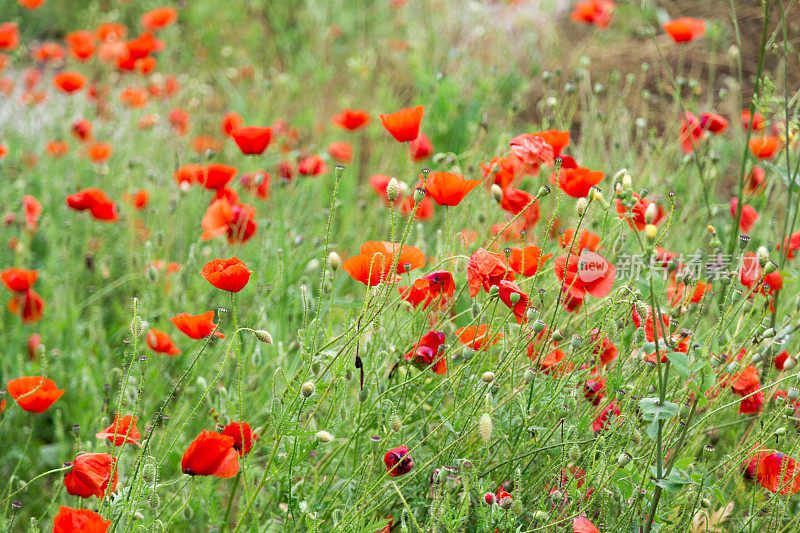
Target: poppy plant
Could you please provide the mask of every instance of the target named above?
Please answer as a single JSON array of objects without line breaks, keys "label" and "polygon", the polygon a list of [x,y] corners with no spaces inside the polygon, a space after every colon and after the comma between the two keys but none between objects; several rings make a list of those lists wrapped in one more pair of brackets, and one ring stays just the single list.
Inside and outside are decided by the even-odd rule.
[{"label": "poppy plant", "polygon": [[550,176],[550,181],[552,185],[557,185],[568,195],[575,198],[587,197],[591,189],[603,180],[605,174],[600,171],[593,171],[583,167],[575,168],[563,168],[556,172],[552,172]]},{"label": "poppy plant", "polygon": [[195,340],[207,337],[212,334],[224,340],[225,335],[217,330],[217,324],[213,323],[214,315],[214,311],[209,311],[200,315],[190,315],[184,312],[172,317],[170,320],[182,333]]},{"label": "poppy plant", "polygon": [[575,229],[567,228],[559,238],[559,244],[562,249],[567,250],[572,249],[572,252],[580,254],[584,249],[591,251],[597,251],[600,247],[600,237],[589,230],[583,230],[579,233],[577,241],[575,241]]},{"label": "poppy plant", "polygon": [[433,152],[433,145],[428,136],[421,132],[417,138],[409,143],[409,152],[413,161],[421,161],[429,157]]},{"label": "poppy plant", "polygon": [[6,388],[9,394],[23,410],[34,413],[42,413],[46,411],[65,393],[65,389],[58,389],[55,383],[52,379],[41,376],[24,376],[19,378],[13,379],[7,383]]},{"label": "poppy plant", "polygon": [[445,336],[443,332],[431,330],[422,336],[420,340],[413,346],[411,350],[404,355],[405,360],[410,362],[416,366],[423,369],[430,366],[433,372],[440,375],[446,374],[447,370],[446,359],[444,355],[444,346]]},{"label": "poppy plant", "polygon": [[16,23],[8,22],[3,22],[0,26],[0,51],[13,51],[19,44],[19,35],[18,26]]},{"label": "poppy plant", "polygon": [[66,199],[67,204],[70,208],[78,211],[89,210],[92,217],[98,220],[108,222],[115,222],[118,218],[116,204],[108,198],[104,191],[100,189],[92,187],[78,192],[68,196]]},{"label": "poppy plant", "polygon": [[740,118],[742,129],[746,131],[752,127],[752,130],[757,131],[763,130],[765,123],[764,116],[759,112],[751,113],[750,109],[743,109],[740,114]]},{"label": "poppy plant", "polygon": [[752,365],[748,365],[746,368],[736,375],[731,386],[733,392],[742,397],[739,409],[739,414],[757,414],[760,410],[764,402],[765,395],[761,388],[758,370]]},{"label": "poppy plant", "polygon": [[226,259],[217,259],[210,261],[204,265],[201,273],[202,277],[215,287],[229,292],[234,293],[241,291],[247,284],[250,278],[251,272],[244,263],[236,257]]},{"label": "poppy plant", "polygon": [[616,400],[612,400],[609,404],[604,407],[599,413],[592,424],[591,429],[596,433],[608,428],[608,423],[612,416],[619,416],[622,414],[618,407]]},{"label": "poppy plant", "polygon": [[270,143],[272,136],[272,128],[268,127],[247,126],[232,130],[230,134],[236,144],[244,155],[259,155],[263,153]]},{"label": "poppy plant", "polygon": [[112,524],[111,520],[104,520],[102,516],[88,509],[74,509],[64,506],[60,506],[58,514],[55,516],[53,524],[53,533],[106,533]]},{"label": "poppy plant", "polygon": [[344,130],[355,131],[369,124],[371,120],[371,118],[368,112],[364,110],[355,110],[347,108],[340,113],[333,116],[331,122],[337,127]]},{"label": "poppy plant", "polygon": [[298,165],[298,173],[307,176],[309,175],[314,176],[318,176],[328,172],[328,166],[322,158],[316,155],[312,155],[302,160]]},{"label": "poppy plant", "polygon": [[663,28],[676,43],[688,42],[694,39],[701,37],[705,34],[706,28],[705,22],[701,20],[688,17],[684,17],[663,23]]},{"label": "poppy plant", "polygon": [[326,150],[330,156],[341,163],[350,163],[353,158],[353,149],[351,143],[344,141],[331,143]]},{"label": "poppy plant", "polygon": [[222,434],[232,437],[234,440],[233,447],[242,457],[248,454],[252,447],[253,441],[257,440],[258,436],[257,434],[253,433],[249,424],[245,422],[231,422],[223,429]]},{"label": "poppy plant", "polygon": [[[459,204],[467,194],[481,184],[481,181],[476,179],[467,179],[463,176],[447,172],[434,172],[429,175],[424,183],[424,187],[428,195],[440,206],[455,206]],[[423,177],[420,175],[420,187],[423,187]]]},{"label": "poppy plant", "polygon": [[87,150],[87,154],[90,160],[95,163],[102,163],[106,162],[109,158],[113,150],[109,144],[105,143],[94,143],[89,146]]},{"label": "poppy plant", "polygon": [[699,304],[707,293],[712,289],[711,284],[701,281],[697,281],[693,288],[682,282],[678,283],[672,276],[668,285],[667,296],[672,306],[690,304]]},{"label": "poppy plant", "polygon": [[573,533],[600,533],[597,527],[590,521],[584,517],[577,517],[573,519]]},{"label": "poppy plant", "polygon": [[424,115],[424,106],[420,106],[405,108],[392,113],[379,115],[381,122],[386,130],[399,142],[406,142],[415,140],[419,135],[421,122]]},{"label": "poppy plant", "polygon": [[236,441],[232,436],[204,430],[194,440],[189,446],[183,455],[181,463],[182,472],[192,476],[200,475],[205,476],[213,476],[221,478],[231,478],[239,472],[238,452],[233,448]]},{"label": "poppy plant", "polygon": [[409,453],[409,449],[405,446],[399,446],[388,451],[384,456],[384,462],[389,476],[396,477],[407,474],[413,469],[414,463],[413,459]]},{"label": "poppy plant", "polygon": [[163,353],[169,356],[174,356],[181,353],[180,349],[177,347],[167,333],[156,329],[151,329],[147,332],[146,339],[146,345],[153,351],[159,353]]},{"label": "poppy plant", "polygon": [[86,82],[86,78],[81,74],[75,71],[64,71],[53,77],[53,84],[55,88],[64,93],[70,94],[82,89]]},{"label": "poppy plant", "polygon": [[8,309],[13,314],[21,316],[23,323],[33,323],[37,322],[42,318],[45,307],[45,301],[35,290],[29,290],[22,293],[17,293],[8,303]]},{"label": "poppy plant", "polygon": [[122,417],[117,412],[114,422],[107,428],[95,435],[99,440],[107,440],[118,447],[128,443],[141,447],[140,440],[141,436],[136,426],[138,418],[132,415],[126,415]]},{"label": "poppy plant", "polygon": [[238,203],[232,203],[226,198],[221,198],[212,202],[203,217],[201,223],[203,229],[202,240],[209,240],[227,234],[227,241],[232,244],[239,242],[243,243],[249,240],[255,233],[258,227],[254,219],[256,210],[250,205]]},{"label": "poppy plant", "polygon": [[453,276],[451,272],[445,270],[441,270],[430,273],[421,278],[426,281],[428,285],[428,292],[433,295],[440,295],[443,297],[452,297],[455,291],[455,284]]},{"label": "poppy plant", "polygon": [[69,494],[85,498],[95,496],[102,499],[107,494],[113,493],[117,487],[117,478],[116,459],[106,453],[85,453],[79,455],[73,460],[71,469],[64,477],[65,488]]},{"label": "poppy plant", "polygon": [[467,278],[470,296],[474,298],[479,292],[482,287],[488,293],[492,286],[499,285],[500,281],[505,280],[514,281],[515,275],[513,271],[509,269],[503,257],[499,254],[480,248],[473,253],[468,262],[467,271]]},{"label": "poppy plant", "polygon": [[91,32],[85,31],[76,31],[67,34],[65,41],[70,49],[70,53],[79,61],[85,61],[93,55],[96,49],[95,42],[95,37]]}]

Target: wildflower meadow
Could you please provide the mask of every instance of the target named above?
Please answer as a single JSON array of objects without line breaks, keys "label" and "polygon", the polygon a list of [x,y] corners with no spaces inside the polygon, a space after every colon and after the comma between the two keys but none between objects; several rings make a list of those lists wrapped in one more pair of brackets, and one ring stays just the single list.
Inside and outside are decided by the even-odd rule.
[{"label": "wildflower meadow", "polygon": [[800,219],[800,1],[787,0],[0,0],[0,530],[11,532],[296,532],[788,533],[800,531]]}]

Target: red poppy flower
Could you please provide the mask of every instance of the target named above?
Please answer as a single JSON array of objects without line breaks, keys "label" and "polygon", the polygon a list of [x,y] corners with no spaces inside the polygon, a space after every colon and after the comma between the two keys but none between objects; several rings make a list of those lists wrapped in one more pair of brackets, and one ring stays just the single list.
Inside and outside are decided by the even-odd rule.
[{"label": "red poppy flower", "polygon": [[610,0],[585,0],[576,3],[570,17],[571,20],[591,24],[600,28],[607,28],[617,4]]},{"label": "red poppy flower", "polygon": [[88,509],[81,509],[77,510],[63,506],[60,506],[58,514],[55,516],[53,526],[53,533],[106,533],[111,525],[111,520],[104,520],[102,516]]},{"label": "red poppy flower", "polygon": [[343,141],[331,143],[326,150],[330,155],[333,158],[341,163],[350,163],[353,158],[353,149],[351,143]]},{"label": "red poppy flower", "polygon": [[68,142],[61,140],[54,140],[47,143],[46,150],[48,154],[54,157],[61,157],[69,153],[70,147]]},{"label": "red poppy flower", "polygon": [[702,127],[713,134],[718,135],[724,132],[728,126],[728,121],[721,115],[710,113],[700,113],[700,120]]},{"label": "red poppy flower", "polygon": [[76,31],[67,34],[65,40],[73,56],[80,61],[84,61],[91,57],[95,51],[95,37],[91,32],[85,31]]},{"label": "red poppy flower", "polygon": [[85,85],[86,79],[82,74],[74,71],[64,71],[53,77],[53,84],[55,88],[64,93],[69,94],[78,91]]},{"label": "red poppy flower", "polygon": [[384,456],[384,463],[387,469],[388,474],[392,477],[397,477],[408,473],[413,469],[414,463],[413,459],[410,455],[407,446],[399,446],[388,451]]},{"label": "red poppy flower", "polygon": [[272,129],[269,127],[263,127],[250,126],[246,127],[242,127],[232,130],[230,134],[241,151],[245,155],[260,155],[267,149],[272,137]]},{"label": "red poppy flower", "polygon": [[187,164],[175,170],[173,176],[178,186],[183,188],[191,185],[194,183],[204,183],[205,167],[197,164]]},{"label": "red poppy flower", "polygon": [[510,147],[512,152],[526,165],[537,168],[542,164],[549,165],[553,164],[555,154],[554,149],[540,134],[534,133],[528,133],[519,135],[510,141]]},{"label": "red poppy flower", "polygon": [[230,478],[236,475],[239,470],[238,454],[234,447],[236,441],[234,437],[210,431],[202,431],[186,450],[182,458],[181,464],[182,472],[189,475],[215,476],[221,478]]},{"label": "red poppy flower", "polygon": [[242,116],[235,112],[228,112],[223,118],[221,125],[221,130],[226,136],[230,136],[234,130],[240,129],[244,126],[244,122]]},{"label": "red poppy flower", "polygon": [[586,381],[584,385],[584,397],[597,407],[605,394],[606,383],[604,378],[600,377],[601,378],[591,378]]},{"label": "red poppy flower", "polygon": [[446,374],[447,370],[446,359],[443,354],[445,336],[443,332],[432,330],[423,335],[421,339],[404,355],[405,360],[410,361],[416,366],[423,369],[430,366],[432,371],[437,374]]},{"label": "red poppy flower", "polygon": [[240,183],[244,189],[262,200],[266,200],[269,198],[270,190],[271,175],[263,170],[259,170],[254,172],[243,174],[240,178]]},{"label": "red poppy flower", "polygon": [[277,173],[280,178],[287,181],[291,181],[294,176],[296,171],[292,162],[288,160],[283,160],[278,164],[277,169]]},{"label": "red poppy flower", "polygon": [[220,332],[215,330],[217,326],[213,321],[214,315],[214,311],[209,311],[200,315],[190,315],[187,313],[181,313],[172,318],[171,321],[182,333],[193,339],[199,339],[207,337],[212,334],[220,338],[225,338],[225,335]]},{"label": "red poppy flower", "polygon": [[452,297],[455,291],[455,284],[453,276],[449,271],[443,270],[439,270],[426,275],[422,277],[428,284],[428,291],[433,295],[441,295],[444,297]]},{"label": "red poppy flower", "polygon": [[33,290],[29,290],[23,293],[19,293],[8,302],[8,309],[13,314],[21,316],[23,323],[33,323],[37,322],[42,318],[45,307],[45,302],[41,296]]},{"label": "red poppy flower", "polygon": [[380,119],[385,129],[399,142],[413,141],[419,136],[420,124],[424,115],[424,106],[420,106],[405,108],[390,114],[381,114]]},{"label": "red poppy flower", "polygon": [[31,289],[38,279],[38,271],[24,269],[17,267],[11,267],[0,272],[0,279],[9,291],[23,293]]},{"label": "red poppy flower", "polygon": [[176,346],[168,334],[162,331],[154,329],[150,329],[146,336],[146,342],[148,347],[155,352],[167,354],[169,356],[174,356],[181,353],[180,349]]},{"label": "red poppy flower", "polygon": [[18,26],[16,23],[8,22],[3,22],[0,26],[0,51],[10,51],[15,49],[19,43],[19,37]]},{"label": "red poppy flower", "polygon": [[235,293],[241,291],[247,284],[250,278],[251,272],[241,260],[235,257],[227,259],[217,259],[210,261],[204,265],[201,274],[204,278],[215,287],[230,292]]},{"label": "red poppy flower", "polygon": [[146,208],[149,202],[149,192],[144,189],[138,189],[134,194],[132,199],[134,208],[138,210],[142,210]]},{"label": "red poppy flower", "polygon": [[757,111],[752,115],[749,109],[743,109],[741,112],[741,119],[742,129],[746,131],[751,128],[751,121],[752,123],[752,129],[755,131],[759,131],[763,130],[765,124],[765,120],[762,114]]},{"label": "red poppy flower", "polygon": [[[656,333],[654,326],[655,322],[653,316],[653,308],[647,305],[647,315],[643,320],[635,306],[632,309],[632,321],[637,328],[644,327],[647,341],[654,342]],[[659,339],[665,339],[669,334],[670,317],[665,313],[659,313],[661,320],[661,324],[658,328],[657,334]]]},{"label": "red poppy flower", "polygon": [[[518,324],[527,322],[526,312],[528,304],[528,295],[523,291],[513,282],[502,279],[499,283],[499,294],[500,300],[512,310]],[[516,293],[516,297],[512,296]]]},{"label": "red poppy flower", "polygon": [[581,230],[579,235],[577,241],[573,243],[575,236],[575,230],[571,228],[564,230],[564,234],[560,236],[559,243],[560,247],[565,250],[569,250],[572,249],[572,253],[577,253],[579,254],[585,249],[592,251],[597,251],[600,247],[600,237],[596,234],[588,230]]},{"label": "red poppy flower", "polygon": [[501,189],[505,189],[510,186],[529,169],[515,154],[512,153],[502,158],[495,158],[487,164],[481,163],[484,178],[493,175],[492,183],[497,184]]},{"label": "red poppy flower", "polygon": [[577,517],[573,519],[573,533],[600,533],[597,527],[590,521],[584,517]]},{"label": "red poppy flower", "polygon": [[228,199],[223,197],[212,202],[202,219],[201,224],[204,231],[200,238],[208,240],[227,234],[228,242],[232,244],[238,242],[244,243],[254,235],[258,226],[254,221],[255,209],[247,204],[231,203]]},{"label": "red poppy flower", "polygon": [[750,138],[748,145],[751,152],[757,159],[772,159],[778,151],[781,143],[778,137],[768,135],[766,136]]},{"label": "red poppy flower", "polygon": [[[739,222],[739,228],[742,232],[747,233],[751,230],[759,218],[759,214],[753,207],[748,204],[744,204],[741,209],[741,214]],[[730,212],[733,219],[736,219],[738,207],[738,198],[735,197],[731,199],[730,208]]]},{"label": "red poppy flower", "polygon": [[[481,180],[471,179],[465,179],[464,176],[446,172],[434,172],[429,174],[424,185],[428,195],[440,206],[455,206],[459,204],[467,194],[481,184]],[[420,187],[422,187],[422,176],[420,176]]]},{"label": "red poppy flower", "polygon": [[758,370],[753,365],[748,365],[745,369],[735,376],[731,386],[734,393],[742,397],[739,410],[739,414],[755,414],[759,412],[764,402],[764,395],[763,391],[759,391],[761,387]]},{"label": "red poppy flower", "polygon": [[30,11],[36,10],[44,4],[46,0],[17,0],[17,3],[24,8]]},{"label": "red poppy flower", "polygon": [[417,138],[409,143],[409,152],[413,161],[421,161],[429,157],[433,152],[433,146],[431,140],[424,133],[420,133]]},{"label": "red poppy flower", "polygon": [[249,424],[245,422],[232,422],[223,429],[222,434],[234,438],[233,449],[238,451],[240,456],[244,456],[248,454],[252,447],[253,441],[257,440],[258,436],[257,434],[253,433]]},{"label": "red poppy flower", "polygon": [[73,122],[71,126],[71,131],[74,136],[81,141],[86,141],[91,140],[92,136],[92,123],[86,119],[81,118]]},{"label": "red poppy flower", "polygon": [[316,155],[312,155],[302,160],[298,165],[298,170],[299,174],[304,175],[318,176],[328,172],[328,166],[322,158]]},{"label": "red poppy flower", "polygon": [[[784,238],[783,247],[785,250],[786,257],[789,259],[794,259],[796,250],[800,249],[800,231],[792,233],[789,237]],[[779,243],[778,247],[779,251],[781,249],[781,245]]]},{"label": "red poppy flower", "polygon": [[200,182],[206,189],[220,189],[225,187],[236,175],[238,171],[236,167],[229,166],[221,164],[212,164],[207,166],[201,178]]},{"label": "red poppy flower", "polygon": [[20,408],[26,411],[34,413],[43,413],[64,394],[65,389],[58,389],[55,383],[52,379],[39,376],[25,376],[8,381],[6,388],[10,396],[15,399]]},{"label": "red poppy flower", "polygon": [[663,26],[665,30],[674,41],[678,43],[687,42],[704,35],[706,28],[704,21],[687,17],[684,17],[664,23]]},{"label": "red poppy flower", "polygon": [[102,163],[108,160],[112,152],[112,148],[109,144],[105,143],[94,143],[88,148],[87,153],[91,161],[95,163]]},{"label": "red poppy flower", "polygon": [[[654,202],[646,198],[641,198],[637,193],[633,193],[633,198],[637,201],[629,211],[623,204],[621,200],[617,199],[616,208],[617,212],[620,219],[626,219],[631,227],[639,231],[644,230],[646,226],[645,215],[647,208]],[[664,218],[664,211],[663,206],[657,203],[657,208],[656,215],[653,220],[652,224],[656,225]]]},{"label": "red poppy flower", "polygon": [[367,125],[372,120],[368,112],[364,110],[355,110],[347,108],[340,113],[332,117],[332,123],[339,128],[352,131],[357,130]]},{"label": "red poppy flower", "polygon": [[147,12],[141,16],[140,22],[145,29],[152,31],[157,31],[169,26],[177,20],[178,16],[177,10],[172,7],[165,6],[163,7],[159,7]]},{"label": "red poppy flower", "polygon": [[596,433],[604,429],[607,429],[608,422],[612,415],[616,416],[620,416],[621,412],[618,407],[616,400],[612,400],[608,405],[603,408],[595,419],[592,425],[592,430]]},{"label": "red poppy flower", "polygon": [[35,233],[38,228],[38,220],[43,210],[40,202],[34,197],[30,195],[25,195],[22,200],[25,220],[27,228]]},{"label": "red poppy flower", "polygon": [[677,284],[673,276],[670,280],[668,287],[667,295],[671,305],[673,306],[681,304],[681,305],[690,303],[699,304],[707,293],[711,290],[711,284],[700,281],[696,282],[691,293],[687,292],[691,289],[682,282]]},{"label": "red poppy flower", "polygon": [[601,366],[602,365],[607,365],[613,361],[618,357],[618,350],[615,345],[611,342],[607,336],[601,334],[600,330],[598,328],[594,328],[589,335],[592,345],[592,349],[595,356],[599,356]]},{"label": "red poppy flower", "polygon": [[417,203],[414,199],[412,194],[401,200],[400,207],[400,211],[403,216],[408,217],[413,213],[415,213],[415,220],[422,221],[430,220],[433,216],[434,212],[434,204],[428,197],[424,197],[421,202]]},{"label": "red poppy flower", "polygon": [[701,120],[696,117],[693,113],[686,112],[682,121],[679,139],[683,151],[687,154],[691,154],[697,149],[699,144],[706,137],[706,132]]},{"label": "red poppy flower", "polygon": [[122,417],[117,412],[114,422],[109,427],[95,435],[99,440],[107,440],[111,442],[116,446],[122,446],[126,443],[136,444],[134,445],[141,447],[140,441],[141,436],[136,426],[138,418],[132,415],[126,415]]},{"label": "red poppy flower", "polygon": [[89,210],[91,215],[98,220],[112,222],[118,219],[116,204],[108,198],[106,194],[101,190],[97,188],[89,188],[68,196],[66,200],[68,206],[72,209],[80,211]]},{"label": "red poppy flower", "polygon": [[551,173],[550,178],[551,184],[559,186],[567,195],[577,198],[588,196],[591,188],[601,182],[605,175],[603,172],[590,170],[584,167],[578,167],[573,169],[569,168],[562,168],[560,171]]},{"label": "red poppy flower", "polygon": [[598,298],[605,297],[612,290],[615,277],[615,267],[601,255],[585,249],[580,255],[574,253],[569,255],[563,255],[556,258],[554,268],[556,276],[573,295],[582,297],[587,293]]},{"label": "red poppy flower", "polygon": [[507,267],[505,259],[499,254],[480,248],[472,254],[469,260],[467,270],[467,278],[470,296],[474,298],[482,288],[488,293],[492,286],[499,285],[501,280],[515,280],[515,274]]},{"label": "red poppy flower", "polygon": [[[557,377],[574,370],[574,363],[566,360],[566,355],[561,349],[556,349],[551,351],[539,361],[539,368],[545,373]],[[531,360],[536,355],[537,349],[532,349],[533,343],[528,346],[528,355]]]},{"label": "red poppy flower", "polygon": [[42,338],[40,334],[36,333],[32,333],[28,338],[26,342],[27,347],[27,351],[29,360],[34,361],[39,358],[42,346]]},{"label": "red poppy flower", "polygon": [[57,43],[53,42],[46,42],[41,44],[38,48],[34,48],[31,54],[32,60],[42,63],[52,62],[55,63],[62,63],[66,55],[64,48]]},{"label": "red poppy flower", "polygon": [[795,459],[786,456],[780,452],[776,452],[772,453],[762,452],[761,456],[757,462],[757,478],[761,486],[774,493],[789,494],[795,494],[800,492],[800,475]]},{"label": "red poppy flower", "polygon": [[87,498],[94,496],[102,499],[107,494],[111,494],[116,490],[118,478],[116,466],[116,459],[106,453],[85,453],[79,455],[74,459],[71,470],[64,476],[64,482],[67,492],[72,495]]},{"label": "red poppy flower", "polygon": [[536,225],[540,218],[540,208],[538,200],[534,201],[535,197],[529,193],[525,191],[509,187],[504,189],[500,207],[505,210],[515,215],[523,213],[522,217],[525,227],[529,229]]},{"label": "red poppy flower", "polygon": [[765,179],[765,171],[760,165],[753,165],[749,173],[745,177],[745,186],[744,191],[748,194],[754,194],[763,191],[766,186]]},{"label": "red poppy flower", "polygon": [[503,338],[503,332],[498,332],[490,335],[488,331],[489,326],[485,324],[481,324],[477,326],[471,326],[459,328],[455,332],[460,342],[474,350],[479,351],[495,344]]},{"label": "red poppy flower", "polygon": [[[395,277],[394,281],[391,280],[391,268],[394,255],[400,243],[393,243],[382,241],[368,241],[361,246],[360,254],[347,259],[343,264],[344,270],[356,280],[369,286],[373,286],[382,283],[399,281],[399,277]],[[424,266],[425,262],[424,255],[419,249],[409,245],[402,245],[395,274],[403,273]]]}]

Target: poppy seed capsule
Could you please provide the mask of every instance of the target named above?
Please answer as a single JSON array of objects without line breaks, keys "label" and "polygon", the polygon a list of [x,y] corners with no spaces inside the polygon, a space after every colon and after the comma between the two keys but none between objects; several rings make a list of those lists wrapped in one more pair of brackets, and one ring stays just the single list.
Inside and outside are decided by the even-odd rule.
[{"label": "poppy seed capsule", "polygon": [[323,430],[316,432],[315,435],[316,439],[322,443],[329,443],[332,439],[333,441],[333,436],[328,432]]},{"label": "poppy seed capsule", "polygon": [[507,510],[511,508],[513,504],[513,499],[510,497],[502,497],[498,503],[501,508],[502,509]]},{"label": "poppy seed capsule", "polygon": [[770,274],[776,271],[777,271],[778,267],[774,261],[768,261],[764,267],[764,273],[766,274]]},{"label": "poppy seed capsule", "polygon": [[493,184],[490,189],[492,196],[497,203],[501,203],[502,201],[503,196],[503,192],[499,185],[495,184]]},{"label": "poppy seed capsule", "polygon": [[495,375],[492,371],[488,371],[482,374],[482,380],[486,383],[490,383],[495,379]]},{"label": "poppy seed capsule", "polygon": [[539,189],[537,193],[537,198],[542,198],[550,194],[551,190],[549,186],[545,185],[544,185],[539,188]]},{"label": "poppy seed capsule", "polygon": [[521,297],[519,293],[513,292],[509,294],[509,299],[512,304],[513,305],[519,302],[519,301]]},{"label": "poppy seed capsule", "polygon": [[255,330],[254,334],[258,341],[269,345],[273,345],[273,339],[271,335],[268,331],[264,330]]},{"label": "poppy seed capsule", "polygon": [[342,262],[341,257],[338,253],[334,252],[330,252],[327,258],[327,263],[331,270],[336,271],[340,267]]},{"label": "poppy seed capsule", "polygon": [[302,396],[305,398],[309,398],[315,391],[315,385],[311,382],[310,381],[302,384],[301,389]]},{"label": "poppy seed capsule", "polygon": [[563,340],[563,333],[559,330],[558,329],[552,332],[551,338],[553,342],[559,342]]},{"label": "poppy seed capsule", "polygon": [[529,369],[527,369],[524,374],[523,377],[525,383],[530,384],[534,379],[534,373]]},{"label": "poppy seed capsule", "polygon": [[536,333],[540,333],[545,329],[546,325],[541,319],[537,319],[533,324],[532,330]]},{"label": "poppy seed capsule", "polygon": [[414,201],[417,204],[421,202],[424,199],[426,192],[424,188],[416,188],[413,195]]},{"label": "poppy seed capsule", "polygon": [[396,178],[392,177],[388,183],[386,189],[386,194],[389,201],[392,202],[397,198],[400,193],[400,186],[398,181]]},{"label": "poppy seed capsule", "polygon": [[626,451],[622,453],[621,453],[618,459],[618,467],[622,468],[624,467],[630,462],[632,458],[631,454]]}]

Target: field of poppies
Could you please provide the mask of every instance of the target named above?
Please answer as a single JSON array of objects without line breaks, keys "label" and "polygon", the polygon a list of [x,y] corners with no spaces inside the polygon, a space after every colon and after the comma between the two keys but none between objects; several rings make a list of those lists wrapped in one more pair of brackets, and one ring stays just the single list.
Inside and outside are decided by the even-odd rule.
[{"label": "field of poppies", "polygon": [[294,1],[0,0],[0,294],[0,530],[14,532],[570,532],[792,532],[800,530],[800,304],[797,256],[800,252],[800,8],[797,1],[575,0],[300,0]]}]

